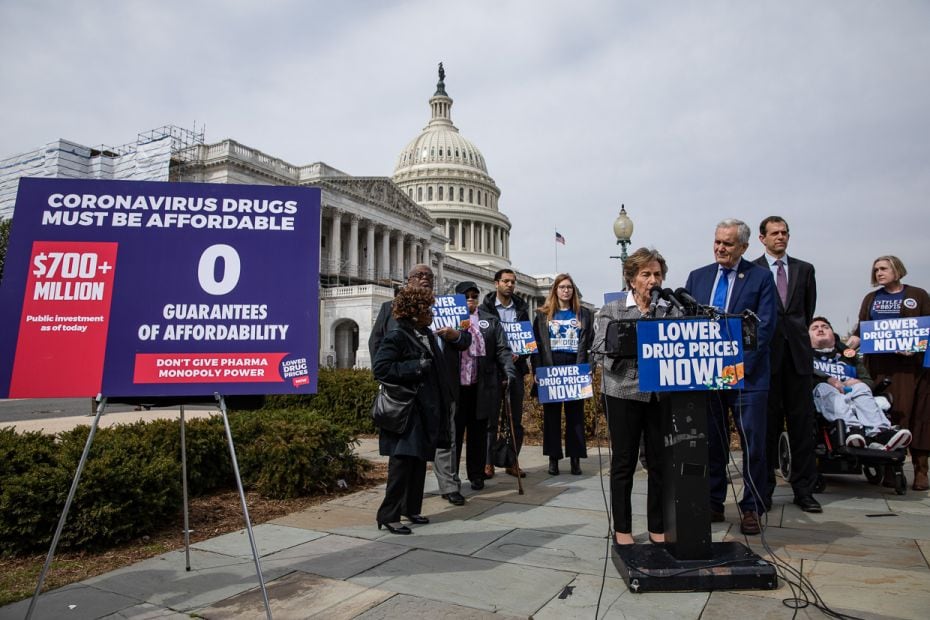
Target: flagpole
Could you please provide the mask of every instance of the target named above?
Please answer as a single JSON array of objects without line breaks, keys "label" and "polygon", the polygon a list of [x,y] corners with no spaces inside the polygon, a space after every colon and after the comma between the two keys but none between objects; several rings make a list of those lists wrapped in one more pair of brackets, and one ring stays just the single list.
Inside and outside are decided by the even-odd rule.
[{"label": "flagpole", "polygon": [[557,274],[559,273],[558,266],[558,243],[556,240],[558,232],[554,227],[554,232],[553,239],[555,247],[555,273]]}]

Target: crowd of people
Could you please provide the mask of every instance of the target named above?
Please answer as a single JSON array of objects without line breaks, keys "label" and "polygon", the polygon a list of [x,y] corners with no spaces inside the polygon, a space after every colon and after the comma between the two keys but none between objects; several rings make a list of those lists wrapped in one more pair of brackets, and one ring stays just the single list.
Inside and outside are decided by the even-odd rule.
[{"label": "crowd of people", "polygon": [[[459,329],[447,327],[431,332],[434,275],[428,265],[415,265],[393,302],[384,302],[368,343],[376,380],[417,386],[412,422],[399,434],[381,430],[380,452],[389,457],[387,486],[376,524],[396,534],[412,533],[402,519],[418,525],[430,522],[421,512],[427,461],[431,461],[443,499],[462,505],[461,451],[465,445],[465,476],[476,492],[496,474],[491,451],[503,423],[511,427],[514,452],[519,455],[523,442],[524,377],[541,367],[596,363],[602,369],[600,386],[611,449],[610,492],[615,545],[634,545],[631,503],[633,476],[642,450],[647,466],[647,520],[649,541],[664,543],[662,422],[669,409],[668,392],[641,392],[637,358],[604,355],[610,322],[681,317],[681,305],[657,298],[670,267],[656,249],[639,248],[624,261],[620,294],[595,315],[581,303],[581,294],[569,273],[556,276],[545,302],[531,318],[527,304],[514,293],[517,283],[515,272],[504,268],[494,275],[494,289],[483,296],[475,281],[459,282],[454,291],[466,298],[468,316]],[[914,469],[913,490],[927,490],[930,447],[930,370],[923,368],[923,356],[912,352],[857,354],[858,331],[843,344],[826,317],[816,316],[817,289],[814,265],[787,254],[790,232],[786,220],[772,215],[758,225],[764,253],[752,262],[744,258],[752,231],[744,221],[726,218],[715,227],[712,263],[689,272],[685,288],[695,302],[718,313],[756,316],[756,347],[743,351],[742,390],[714,390],[707,399],[709,504],[711,521],[724,521],[731,427],[737,431],[742,449],[743,492],[738,502],[740,532],[757,535],[773,502],[780,435],[787,433],[791,464],[789,481],[796,506],[809,513],[824,510],[814,496],[819,477],[815,449],[819,415],[828,422],[845,421],[847,447],[890,451],[909,448]],[[859,321],[930,316],[930,296],[922,289],[901,283],[907,271],[898,257],[881,255],[871,265],[871,290],[862,301]],[[587,458],[583,400],[543,403],[542,453],[549,457],[548,475],[560,475],[560,461],[567,456],[571,474],[581,475],[581,459]],[[533,356],[512,352],[501,323],[531,323],[538,350]],[[882,410],[871,393],[878,384],[890,395]],[[514,463],[505,473],[522,478],[526,474]],[[883,484],[894,487],[894,472],[888,469]]]}]

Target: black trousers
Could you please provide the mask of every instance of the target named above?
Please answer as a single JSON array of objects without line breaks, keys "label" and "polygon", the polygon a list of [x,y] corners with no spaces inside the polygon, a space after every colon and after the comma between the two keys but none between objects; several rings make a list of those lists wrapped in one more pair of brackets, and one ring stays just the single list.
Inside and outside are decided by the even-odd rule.
[{"label": "black trousers", "polygon": [[401,455],[390,457],[388,463],[388,473],[384,499],[377,513],[377,523],[391,523],[398,522],[402,515],[417,515],[421,513],[423,500],[426,471],[426,461],[412,456]]},{"label": "black trousers", "polygon": [[778,465],[778,441],[783,430],[787,430],[791,449],[791,469],[790,482],[795,494],[799,496],[810,495],[817,481],[815,449],[815,411],[812,393],[813,389],[812,376],[797,374],[787,348],[780,368],[773,369],[768,397],[766,455],[768,466],[766,500],[770,505],[776,482],[775,469]]},{"label": "black trousers", "polygon": [[611,504],[615,532],[632,533],[632,521],[631,494],[639,454],[640,438],[644,438],[648,467],[647,490],[647,522],[649,532],[664,533],[662,494],[663,481],[662,477],[664,452],[662,434],[662,419],[667,411],[667,405],[654,397],[649,403],[603,395],[612,452],[610,476]]},{"label": "black trousers", "polygon": [[543,454],[553,458],[559,459],[563,458],[561,431],[561,420],[563,409],[565,416],[565,450],[564,455],[574,458],[587,458],[584,431],[584,400],[579,400],[543,404],[544,417],[543,422]]},{"label": "black trousers", "polygon": [[455,472],[459,474],[463,442],[467,433],[466,464],[467,478],[472,481],[483,480],[484,468],[487,461],[488,422],[487,418],[478,419],[477,403],[478,385],[463,386],[459,390],[459,401],[455,416],[456,436],[456,455]]}]

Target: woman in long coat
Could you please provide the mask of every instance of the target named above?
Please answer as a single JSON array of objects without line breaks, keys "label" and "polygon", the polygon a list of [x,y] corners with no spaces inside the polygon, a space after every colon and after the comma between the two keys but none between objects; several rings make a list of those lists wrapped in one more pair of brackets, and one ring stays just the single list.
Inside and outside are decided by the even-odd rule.
[{"label": "woman in long coat", "polygon": [[394,299],[392,313],[398,326],[386,334],[373,361],[374,378],[380,382],[417,386],[415,405],[406,429],[401,435],[381,430],[379,441],[379,454],[389,457],[387,482],[384,499],[377,513],[377,524],[396,534],[411,534],[410,528],[400,522],[401,517],[406,517],[411,523],[424,524],[430,521],[421,515],[427,461],[433,460],[440,437],[448,437],[450,433],[448,426],[452,395],[442,364],[441,353],[429,328],[432,318],[433,293],[429,289],[408,287],[401,290]]},{"label": "woman in long coat", "polygon": [[512,353],[499,320],[494,316],[478,307],[480,292],[475,281],[465,281],[456,286],[455,293],[465,295],[469,314],[467,330],[472,334],[471,342],[468,348],[460,352],[459,377],[459,398],[455,417],[456,433],[456,472],[459,471],[462,449],[466,434],[468,438],[466,446],[466,472],[473,491],[484,488],[485,470],[488,438],[487,431],[489,414],[501,409],[502,395],[501,385],[504,380],[517,380]]},{"label": "woman in long coat", "polygon": [[[889,413],[893,423],[911,431],[913,437],[910,449],[914,470],[913,490],[926,491],[930,485],[928,478],[928,457],[930,450],[930,376],[923,366],[923,354],[902,352],[864,355],[864,362],[876,385],[887,378],[891,381],[888,390],[892,396],[892,407]],[[859,321],[914,317],[930,315],[930,297],[924,289],[906,284],[900,280],[908,273],[902,262],[897,256],[879,256],[872,264],[871,285],[880,287],[867,294],[862,302],[859,313]],[[894,487],[893,472],[886,468],[884,486]],[[858,339],[852,344],[858,344]]]}]

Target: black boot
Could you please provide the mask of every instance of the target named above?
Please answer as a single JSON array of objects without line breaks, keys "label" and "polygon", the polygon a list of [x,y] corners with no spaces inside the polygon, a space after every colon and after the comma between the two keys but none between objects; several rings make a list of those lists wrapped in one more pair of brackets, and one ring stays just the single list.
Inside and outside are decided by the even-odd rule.
[{"label": "black boot", "polygon": [[549,461],[549,466],[548,471],[549,475],[559,475],[558,459],[550,456]]},{"label": "black boot", "polygon": [[582,471],[580,467],[580,458],[576,457],[570,457],[571,471],[571,475],[581,475]]}]

